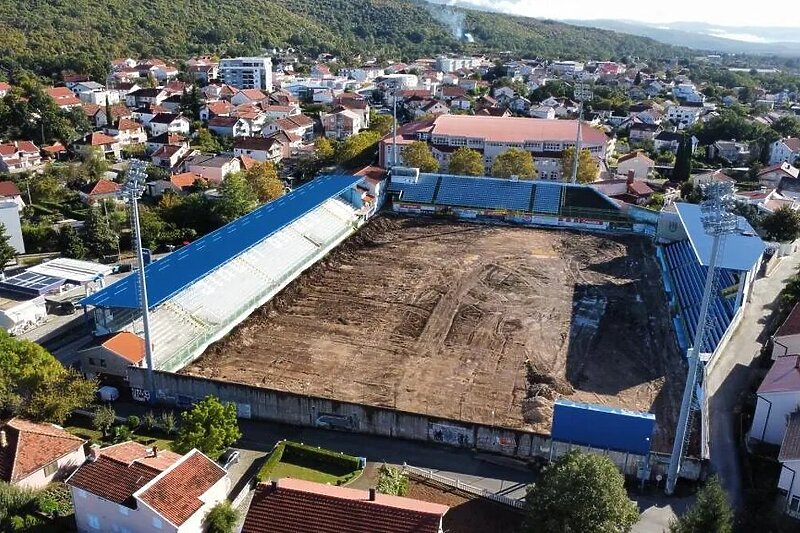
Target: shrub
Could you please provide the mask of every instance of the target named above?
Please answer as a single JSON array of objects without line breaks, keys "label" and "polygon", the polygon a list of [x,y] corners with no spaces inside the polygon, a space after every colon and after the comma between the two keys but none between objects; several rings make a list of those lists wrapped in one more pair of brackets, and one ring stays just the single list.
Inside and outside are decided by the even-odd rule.
[{"label": "shrub", "polygon": [[113,427],[112,432],[112,439],[114,443],[119,443],[128,441],[132,439],[132,433],[131,429],[127,426],[123,425],[118,425]]},{"label": "shrub", "polygon": [[237,510],[231,506],[230,502],[226,501],[222,501],[210,510],[205,519],[208,533],[232,533],[236,526],[239,514]]},{"label": "shrub", "polygon": [[280,441],[275,447],[259,471],[256,477],[259,482],[267,480],[276,466],[281,460],[285,449],[286,441]]},{"label": "shrub", "polygon": [[127,421],[127,425],[132,431],[137,429],[141,424],[141,421],[139,417],[135,415],[132,415],[128,417]]},{"label": "shrub", "polygon": [[165,411],[160,414],[159,420],[159,424],[164,432],[169,435],[169,434],[173,433],[176,427],[176,419],[174,413],[171,411]]},{"label": "shrub", "polygon": [[408,491],[408,476],[399,468],[384,464],[380,467],[376,490],[380,493],[399,496],[405,496]]},{"label": "shrub", "polygon": [[153,411],[148,411],[142,418],[142,424],[145,430],[151,430],[155,428],[157,424],[157,419]]}]

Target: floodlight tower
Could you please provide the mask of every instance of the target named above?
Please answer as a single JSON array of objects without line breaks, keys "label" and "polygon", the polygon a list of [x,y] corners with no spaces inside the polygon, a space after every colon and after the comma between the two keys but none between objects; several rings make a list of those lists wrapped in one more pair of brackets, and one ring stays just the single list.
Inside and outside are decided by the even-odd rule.
[{"label": "floodlight tower", "polygon": [[584,101],[593,99],[593,94],[591,88],[588,84],[579,83],[574,85],[574,97],[579,103],[579,112],[577,124],[577,132],[571,179],[571,183],[577,183],[577,174],[582,141],[581,132],[584,107]]},{"label": "floodlight tower", "polygon": [[738,217],[730,212],[734,204],[733,187],[730,183],[718,182],[711,182],[702,187],[706,198],[701,205],[701,220],[705,232],[713,238],[700,312],[693,342],[687,353],[689,367],[670,461],[665,491],[670,496],[674,491],[683,457],[688,447],[690,416],[695,398],[696,387],[702,374],[703,364],[700,356],[708,326],[708,312],[713,294],[714,281],[719,252],[726,235],[733,233],[737,230]]},{"label": "floodlight tower", "polygon": [[142,317],[145,346],[145,353],[147,368],[147,385],[150,403],[155,402],[155,390],[153,369],[153,358],[149,318],[149,310],[141,236],[138,207],[138,201],[142,196],[147,175],[146,173],[147,163],[143,161],[132,159],[129,164],[127,180],[121,194],[128,204],[131,214],[131,225],[133,233],[132,240],[137,262],[138,296]]},{"label": "floodlight tower", "polygon": [[392,125],[392,155],[391,168],[397,166],[397,101],[398,87],[396,84],[393,88],[392,95],[393,104],[392,111],[392,116],[393,120]]}]

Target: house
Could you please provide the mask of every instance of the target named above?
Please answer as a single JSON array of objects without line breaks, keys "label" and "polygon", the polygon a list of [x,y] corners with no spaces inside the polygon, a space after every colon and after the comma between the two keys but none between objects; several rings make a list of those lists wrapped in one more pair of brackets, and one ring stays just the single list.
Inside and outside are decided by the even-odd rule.
[{"label": "house", "polygon": [[145,143],[147,140],[147,134],[143,126],[139,123],[130,119],[122,118],[117,121],[113,124],[104,128],[105,133],[115,138],[121,147]]},{"label": "house", "polygon": [[621,156],[618,160],[617,173],[623,175],[628,176],[629,172],[633,172],[634,179],[647,179],[655,167],[655,162],[647,156],[642,151],[635,151]]},{"label": "house", "polygon": [[496,101],[501,104],[505,104],[513,98],[516,94],[513,88],[505,86],[495,88],[493,92],[493,96]]},{"label": "house", "polygon": [[451,109],[458,110],[468,110],[472,108],[472,103],[470,99],[466,97],[459,97],[461,98],[456,98],[450,101]]},{"label": "house", "polygon": [[779,187],[781,182],[784,178],[797,180],[800,175],[800,170],[787,162],[782,162],[777,164],[766,167],[760,171],[757,175],[758,180],[760,185],[769,189],[775,189]]},{"label": "house", "polygon": [[45,90],[48,95],[53,99],[58,107],[63,110],[67,110],[71,108],[81,106],[81,100],[77,97],[66,87],[50,87]]},{"label": "house", "polygon": [[300,106],[294,102],[287,105],[282,105],[274,104],[262,105],[261,109],[263,110],[267,121],[277,120],[288,117],[301,114]]},{"label": "house", "polygon": [[326,137],[341,140],[356,134],[364,127],[361,115],[349,109],[342,109],[336,112],[322,115],[322,123]]},{"label": "house", "polygon": [[21,193],[15,183],[11,181],[0,181],[0,202],[14,202],[18,207],[18,211],[21,211],[26,206],[22,198]]},{"label": "house", "polygon": [[186,172],[178,174],[172,175],[169,180],[173,188],[177,192],[182,193],[195,187],[198,182],[203,183],[206,181],[201,175],[190,172]]},{"label": "house", "polygon": [[39,148],[32,141],[14,141],[12,142],[0,144],[0,172],[15,173],[34,169],[41,164],[41,157]]},{"label": "house", "polygon": [[788,355],[800,354],[800,304],[796,304],[782,324],[774,334],[772,338],[773,349],[772,352],[772,359],[776,359]]},{"label": "house", "polygon": [[720,159],[732,165],[738,165],[745,164],[751,159],[753,155],[749,144],[732,140],[728,141],[718,140],[708,147],[708,152],[707,154],[709,159]]},{"label": "house", "polygon": [[784,206],[792,209],[796,208],[797,204],[795,200],[778,192],[775,188],[769,190],[763,189],[756,191],[737,191],[734,196],[736,200],[758,207],[760,210],[771,213]]},{"label": "house", "polygon": [[147,106],[155,106],[159,104],[169,96],[162,88],[142,88],[135,91],[129,92],[126,96],[126,103],[128,107],[135,108]]},{"label": "house", "polygon": [[522,96],[516,96],[508,101],[508,107],[511,111],[516,113],[525,114],[529,113],[532,104],[530,100]]},{"label": "house", "polygon": [[97,128],[101,128],[108,125],[108,116],[110,112],[112,122],[123,118],[129,118],[134,114],[123,104],[118,104],[112,105],[107,109],[105,105],[100,105],[85,103],[81,106],[90,123]]},{"label": "house", "polygon": [[207,103],[199,110],[199,119],[206,122],[212,118],[218,116],[230,116],[234,108],[229,101],[212,101]]},{"label": "house", "polygon": [[800,138],[795,138],[789,137],[773,142],[770,146],[770,152],[769,163],[772,165],[783,162],[787,162],[793,165],[795,165],[800,155]]},{"label": "house", "polygon": [[632,142],[637,142],[641,143],[649,140],[653,140],[657,134],[661,132],[661,127],[657,124],[650,124],[642,122],[637,122],[632,124],[631,125],[629,131],[629,140]]},{"label": "house", "polygon": [[208,130],[218,135],[224,137],[235,137],[250,136],[252,132],[250,124],[242,118],[225,116],[217,116],[212,118],[208,122]]},{"label": "house", "polygon": [[[668,151],[676,154],[683,139],[683,133],[677,132],[662,131],[653,138],[655,150],[659,152]],[[690,139],[693,154],[695,152],[700,141],[693,135]]]},{"label": "house", "polygon": [[450,113],[450,108],[443,102],[437,100],[433,100],[414,110],[414,116],[416,120],[427,115],[441,115]]},{"label": "house", "polygon": [[696,123],[699,119],[703,110],[702,107],[695,106],[674,105],[667,107],[667,119],[678,126],[679,130],[690,126]]},{"label": "house", "polygon": [[781,464],[781,470],[778,483],[778,489],[785,497],[785,512],[791,516],[800,519],[800,477],[798,473],[800,469],[800,412],[793,412],[789,416],[787,425],[778,455],[778,460]]},{"label": "house", "polygon": [[619,176],[613,179],[597,181],[590,184],[591,187],[614,199],[636,205],[647,203],[654,193],[653,189],[645,182],[634,178],[634,170],[629,170],[626,176]]},{"label": "house", "polygon": [[773,444],[780,445],[783,440],[789,416],[800,409],[800,355],[778,356],[773,365],[767,373],[757,391],[757,403],[749,437],[753,439]]},{"label": "house", "polygon": [[68,84],[69,89],[83,102],[86,103],[101,105],[112,105],[118,103],[120,100],[119,92],[107,90],[102,84],[92,81],[81,82]]},{"label": "house", "polygon": [[239,137],[234,140],[233,148],[235,157],[247,156],[260,162],[272,162],[277,163],[282,159],[283,153],[281,146],[274,138],[254,137]]},{"label": "house", "polygon": [[84,445],[86,441],[69,433],[59,426],[47,423],[38,423],[14,417],[0,425],[0,479],[4,482],[32,489],[43,488],[54,480],[65,478],[85,461]]},{"label": "house", "polygon": [[190,123],[189,119],[179,114],[165,113],[159,113],[150,120],[148,125],[151,135],[157,136],[166,132],[171,133],[175,133],[183,135],[188,135],[190,131]]},{"label": "house", "polygon": [[719,170],[700,174],[697,174],[690,176],[690,180],[695,187],[712,182],[726,182],[735,184],[736,180]]},{"label": "house", "polygon": [[68,154],[67,148],[60,142],[57,141],[51,145],[46,146],[42,147],[41,151],[43,154],[43,158],[49,160],[62,160],[66,158]]},{"label": "house", "polygon": [[188,157],[183,165],[187,171],[200,175],[211,184],[216,185],[220,184],[228,174],[238,172],[241,168],[240,161],[235,157],[220,155],[207,155],[199,154]]},{"label": "house", "polygon": [[467,91],[463,88],[457,85],[441,85],[437,91],[437,96],[447,102],[451,102],[454,98],[462,98],[467,96]]},{"label": "house", "polygon": [[309,142],[313,140],[314,128],[314,121],[310,118],[302,114],[284,118],[265,125],[261,132],[265,136],[269,136],[280,131],[285,131],[301,138],[303,142]]},{"label": "house", "polygon": [[96,152],[102,153],[106,158],[111,157],[115,159],[120,159],[120,145],[116,138],[101,132],[91,132],[79,140],[73,143],[73,149],[83,157],[87,157]]},{"label": "house", "polygon": [[79,190],[79,196],[82,202],[88,205],[92,205],[100,201],[110,199],[118,199],[121,189],[120,185],[112,181],[101,179],[89,184]]},{"label": "house", "polygon": [[167,169],[172,169],[176,168],[184,157],[186,157],[190,150],[186,144],[181,144],[179,145],[165,145],[156,150],[151,156],[151,160],[154,166]]},{"label": "house", "polygon": [[542,105],[531,106],[530,109],[529,114],[532,118],[547,119],[551,120],[555,118],[555,110],[553,107]]},{"label": "house", "polygon": [[133,366],[144,367],[145,351],[144,339],[126,330],[115,334],[101,342],[97,345],[80,351],[79,356],[81,370],[86,378],[93,379],[101,375],[119,377],[127,380],[128,367]]},{"label": "house", "polygon": [[230,103],[236,106],[247,104],[260,103],[268,99],[268,95],[258,89],[244,89],[239,91],[231,98]]},{"label": "house", "polygon": [[85,463],[72,474],[66,482],[70,488],[75,514],[75,521],[79,532],[112,531],[137,533],[148,532],[194,533],[203,530],[203,520],[210,509],[225,499],[230,484],[224,469],[195,448],[182,457],[173,452],[128,441],[101,449],[97,445],[93,446]]},{"label": "house", "polygon": [[180,94],[173,94],[164,99],[159,105],[165,109],[170,113],[179,113],[183,104],[183,96]]},{"label": "house", "polygon": [[189,149],[189,143],[187,139],[179,134],[164,133],[158,136],[149,138],[146,143],[146,153],[151,155],[163,146],[169,145],[178,146],[184,145]]},{"label": "house", "polygon": [[288,478],[278,480],[257,485],[253,498],[247,511],[241,533],[284,533],[290,531],[324,533],[413,533],[443,533],[442,520],[449,508],[443,505],[403,497],[381,494],[372,489],[366,491]]}]

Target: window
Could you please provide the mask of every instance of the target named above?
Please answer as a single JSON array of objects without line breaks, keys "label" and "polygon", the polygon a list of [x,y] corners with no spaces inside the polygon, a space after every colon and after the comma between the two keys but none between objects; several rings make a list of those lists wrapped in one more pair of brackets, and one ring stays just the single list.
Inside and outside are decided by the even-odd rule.
[{"label": "window", "polygon": [[104,368],[106,367],[106,360],[104,359],[100,359],[100,366]]},{"label": "window", "polygon": [[795,512],[799,512],[800,510],[800,496],[792,496],[789,507],[790,510]]},{"label": "window", "polygon": [[158,517],[153,517],[152,520],[152,526],[157,529],[162,529],[162,522],[160,518]]},{"label": "window", "polygon": [[87,520],[90,528],[97,530],[101,529],[100,528],[100,521],[98,516],[96,515],[89,514],[88,516],[87,514]]},{"label": "window", "polygon": [[119,513],[126,516],[129,514],[129,508],[122,505],[119,505],[118,508]]},{"label": "window", "polygon": [[44,474],[47,478],[48,477],[54,474],[58,471],[59,467],[58,465],[58,461],[53,461],[44,467]]},{"label": "window", "polygon": [[94,358],[91,358],[90,356],[89,360],[89,364],[93,366],[97,365],[96,364]]}]

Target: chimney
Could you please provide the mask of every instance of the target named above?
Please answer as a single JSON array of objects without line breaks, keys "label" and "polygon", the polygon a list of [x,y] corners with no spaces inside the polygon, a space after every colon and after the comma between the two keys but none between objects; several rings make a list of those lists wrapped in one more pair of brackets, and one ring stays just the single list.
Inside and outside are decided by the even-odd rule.
[{"label": "chimney", "polygon": [[278,481],[276,480],[271,480],[271,482],[270,483],[273,490],[277,490],[278,486]]},{"label": "chimney", "polygon": [[629,185],[633,184],[634,180],[635,172],[633,169],[631,169],[627,171],[627,184]]},{"label": "chimney", "polygon": [[0,430],[0,448],[5,448],[8,446],[7,435],[6,431],[4,430]]},{"label": "chimney", "polygon": [[92,462],[96,461],[99,458],[100,454],[100,445],[98,444],[92,444],[90,447],[88,456],[88,460]]},{"label": "chimney", "polygon": [[154,445],[153,447],[152,445],[152,453],[154,458],[157,458],[158,456],[158,446]]},{"label": "chimney", "polygon": [[369,501],[373,501],[373,503],[376,499],[376,489],[374,488],[370,488],[369,491]]}]

